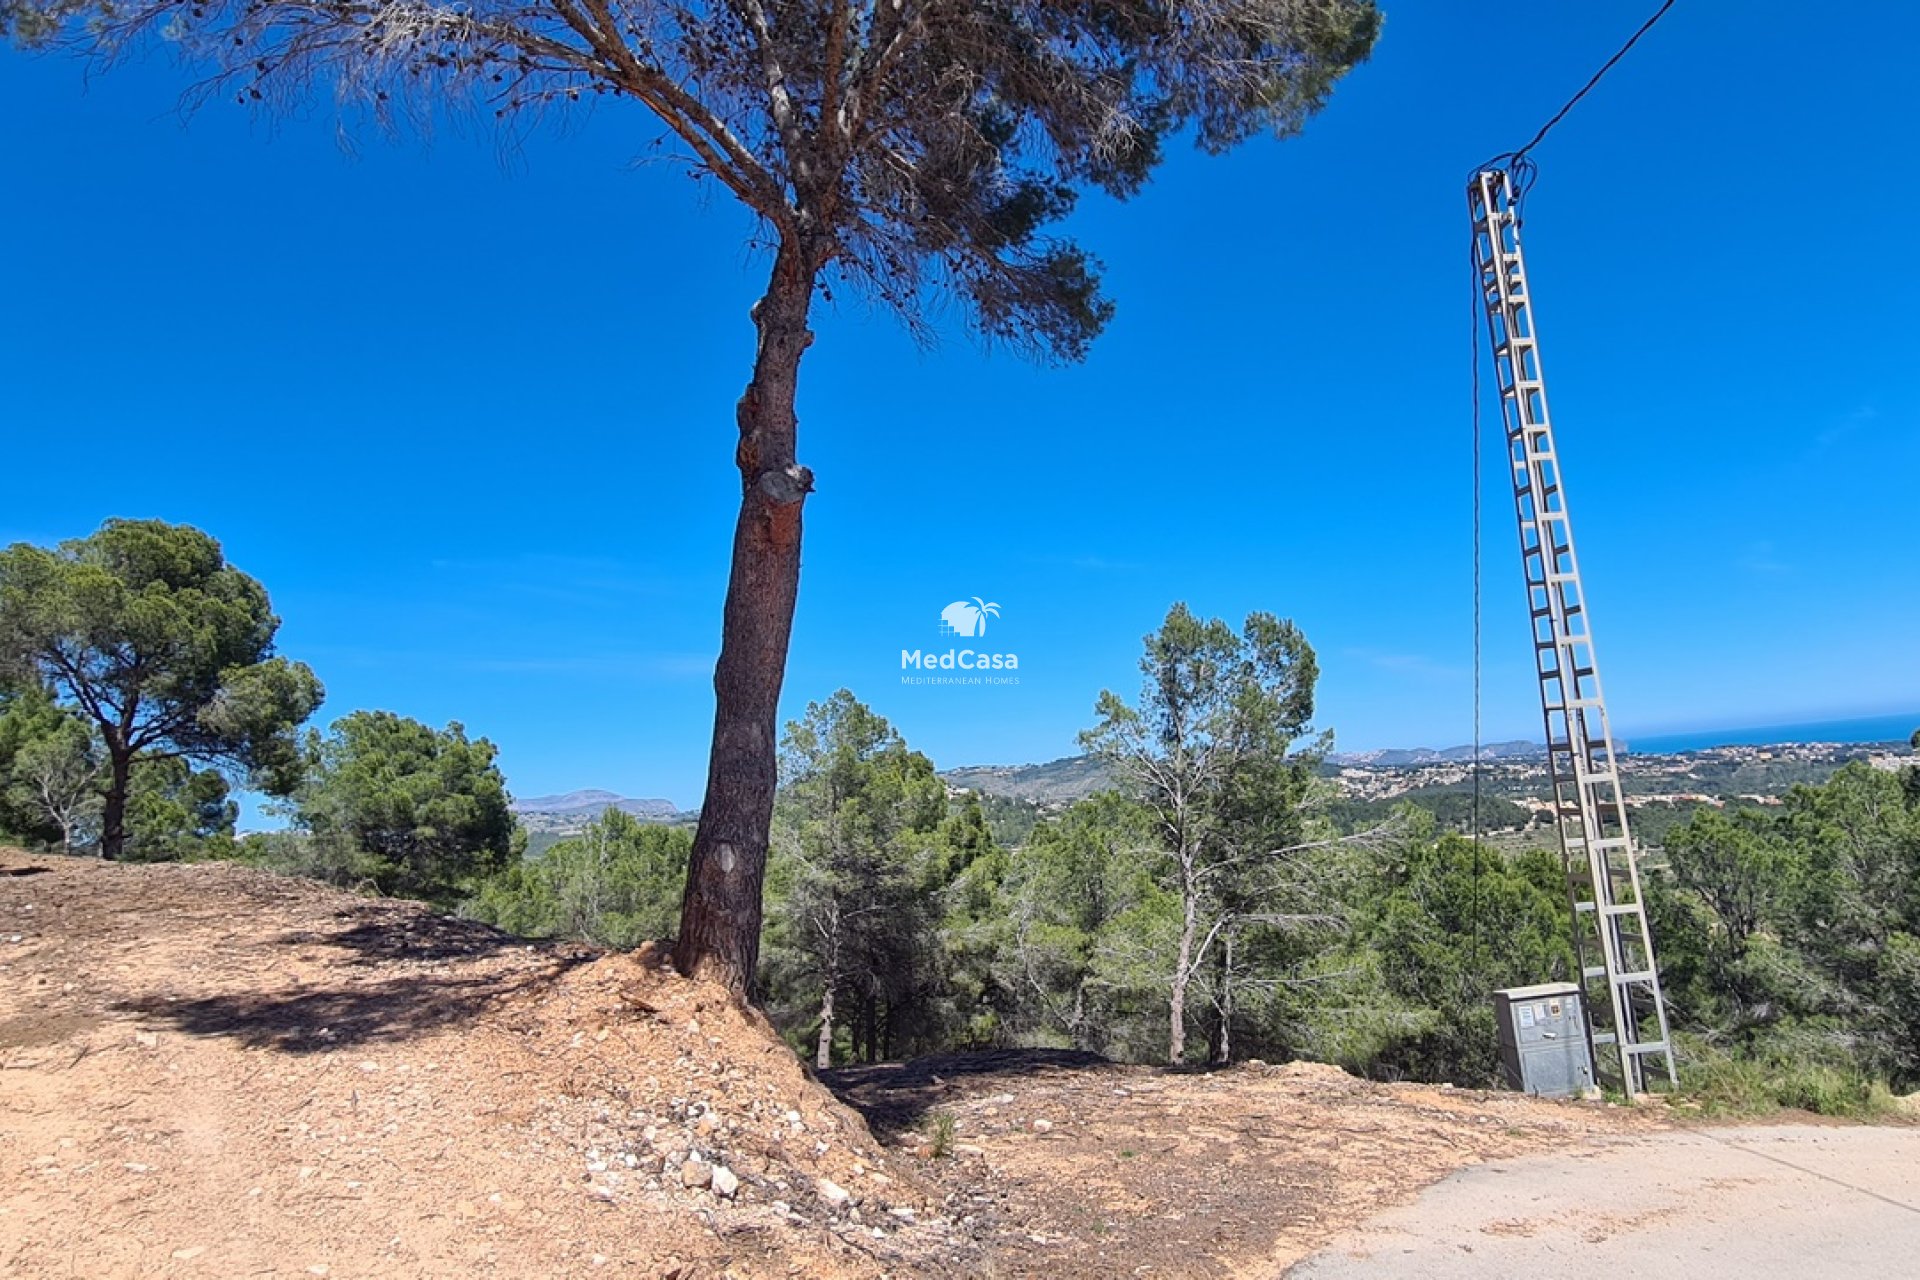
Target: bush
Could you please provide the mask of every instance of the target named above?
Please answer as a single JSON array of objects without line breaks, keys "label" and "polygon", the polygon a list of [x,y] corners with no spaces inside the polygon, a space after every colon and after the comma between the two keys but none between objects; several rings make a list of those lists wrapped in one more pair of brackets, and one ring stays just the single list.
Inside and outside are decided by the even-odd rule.
[{"label": "bush", "polygon": [[1868,1118],[1885,1116],[1897,1110],[1894,1097],[1884,1082],[1848,1064],[1803,1057],[1775,1050],[1734,1054],[1721,1047],[1688,1037],[1679,1044],[1680,1089],[1711,1114],[1754,1115],[1787,1108],[1833,1117]]}]

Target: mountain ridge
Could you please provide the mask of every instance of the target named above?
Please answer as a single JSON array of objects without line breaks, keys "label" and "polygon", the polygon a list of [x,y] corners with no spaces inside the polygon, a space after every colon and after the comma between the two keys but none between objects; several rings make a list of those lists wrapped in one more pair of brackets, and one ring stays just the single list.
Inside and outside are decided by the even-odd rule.
[{"label": "mountain ridge", "polygon": [[510,804],[511,812],[522,815],[542,815],[555,818],[577,817],[592,818],[611,808],[639,817],[656,819],[671,818],[680,813],[677,805],[663,798],[635,798],[600,789],[584,789],[554,795],[517,799]]}]

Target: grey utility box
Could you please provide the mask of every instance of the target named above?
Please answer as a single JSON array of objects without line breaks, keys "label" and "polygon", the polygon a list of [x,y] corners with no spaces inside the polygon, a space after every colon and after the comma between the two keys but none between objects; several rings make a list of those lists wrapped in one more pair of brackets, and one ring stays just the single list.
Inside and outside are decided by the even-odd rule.
[{"label": "grey utility box", "polygon": [[1581,993],[1577,985],[1567,981],[1496,991],[1494,996],[1502,1074],[1509,1087],[1542,1096],[1566,1096],[1580,1094],[1594,1086],[1594,1076]]}]

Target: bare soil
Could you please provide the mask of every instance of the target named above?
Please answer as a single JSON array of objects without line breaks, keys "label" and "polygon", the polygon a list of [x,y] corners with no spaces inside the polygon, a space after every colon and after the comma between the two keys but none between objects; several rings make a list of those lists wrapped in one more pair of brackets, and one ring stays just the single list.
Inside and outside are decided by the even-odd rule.
[{"label": "bare soil", "polygon": [[[1340,1230],[1467,1164],[1551,1148],[1591,1148],[1666,1123],[1658,1114],[1419,1086],[1366,1084],[1327,1067],[1245,1065],[1214,1073],[1177,1073],[1043,1051],[955,1055],[811,1076],[759,1015],[671,972],[657,948],[617,956],[570,944],[530,943],[469,922],[229,865],[126,866],[0,850],[0,1274],[11,1276],[777,1276],[1274,1275]],[[952,1120],[951,1144],[936,1151],[942,1115]]]}]

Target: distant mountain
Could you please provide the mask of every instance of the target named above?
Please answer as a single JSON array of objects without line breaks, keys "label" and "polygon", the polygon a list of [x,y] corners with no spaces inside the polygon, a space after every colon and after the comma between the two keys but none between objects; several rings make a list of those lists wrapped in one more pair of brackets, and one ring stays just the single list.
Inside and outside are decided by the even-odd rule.
[{"label": "distant mountain", "polygon": [[624,797],[609,791],[588,789],[557,795],[515,800],[510,807],[515,813],[523,815],[541,815],[556,819],[573,818],[588,820],[611,808],[643,818],[658,820],[672,819],[680,812],[671,801],[656,798],[640,799]]},{"label": "distant mountain", "polygon": [[990,795],[1043,803],[1070,803],[1111,788],[1111,779],[1101,764],[1089,756],[1075,756],[1035,765],[994,765],[968,766],[942,771],[940,776],[951,786]]},{"label": "distant mountain", "polygon": [[[1345,766],[1398,767],[1456,762],[1471,763],[1475,749],[1469,744],[1442,749],[1421,747],[1408,749],[1384,749],[1352,753],[1333,753],[1328,756],[1328,764]],[[1482,760],[1524,758],[1544,755],[1544,744],[1523,740],[1481,744],[1480,752]]]}]

